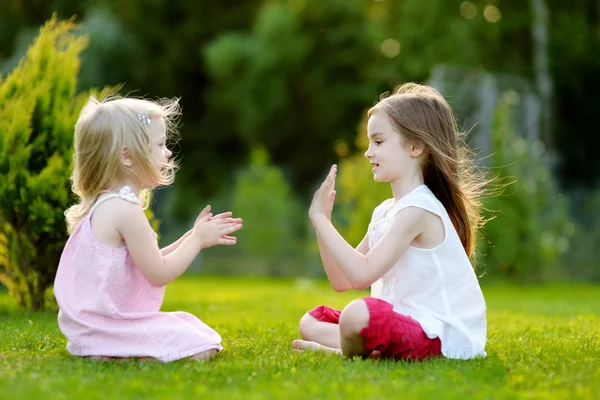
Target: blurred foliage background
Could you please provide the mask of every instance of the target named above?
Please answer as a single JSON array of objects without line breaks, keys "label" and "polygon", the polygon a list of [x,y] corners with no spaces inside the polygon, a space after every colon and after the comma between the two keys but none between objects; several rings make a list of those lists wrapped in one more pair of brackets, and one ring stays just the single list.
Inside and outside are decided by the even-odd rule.
[{"label": "blurred foliage background", "polygon": [[[230,209],[247,222],[236,247],[204,251],[190,271],[215,274],[322,275],[316,244],[305,213],[313,192],[332,163],[339,163],[338,203],[333,216],[341,232],[355,245],[363,236],[374,206],[392,194],[388,185],[375,184],[363,154],[366,147],[365,112],[384,93],[409,80],[436,86],[454,107],[460,126],[466,131],[483,167],[516,182],[503,195],[486,201],[491,219],[479,243],[478,269],[484,284],[504,280],[522,283],[566,279],[599,281],[600,205],[600,158],[594,154],[600,143],[596,119],[600,104],[600,0],[531,0],[525,1],[489,0],[198,0],[129,0],[0,0],[0,90],[10,80],[43,26],[55,14],[58,22],[72,19],[76,24],[67,34],[85,41],[63,74],[49,73],[43,80],[57,85],[64,80],[75,82],[72,91],[60,91],[46,110],[67,133],[81,95],[107,87],[119,87],[119,94],[152,97],[181,97],[183,112],[181,139],[173,149],[183,165],[173,186],[156,190],[152,209],[160,221],[161,244],[167,244],[184,232],[207,202],[218,211]],[[28,137],[32,141],[45,131],[36,124],[45,111],[26,114],[21,132],[9,126],[18,97],[12,92],[0,97],[0,126],[5,146],[0,148],[0,179],[14,182],[18,169],[32,168],[31,163],[19,163],[7,137]],[[18,216],[28,213],[7,200],[9,183],[1,187],[0,274],[19,263],[12,255],[18,248],[9,238]],[[51,246],[62,247],[66,238],[64,223],[55,217],[70,200],[51,202],[41,189],[40,197],[54,208],[44,229],[56,231]],[[40,81],[24,77],[22,89],[42,91]],[[20,224],[21,235],[28,235],[40,227],[31,221]],[[55,187],[68,187],[64,173],[51,174]],[[51,275],[59,259],[47,257],[46,273]],[[65,102],[72,108],[62,116],[52,110]],[[29,195],[12,193],[23,202]]]}]

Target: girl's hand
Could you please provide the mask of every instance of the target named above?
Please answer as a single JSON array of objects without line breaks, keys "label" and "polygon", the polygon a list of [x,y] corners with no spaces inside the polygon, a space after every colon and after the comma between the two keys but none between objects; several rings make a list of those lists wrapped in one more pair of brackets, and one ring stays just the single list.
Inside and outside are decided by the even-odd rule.
[{"label": "girl's hand", "polygon": [[337,170],[337,166],[334,164],[331,168],[326,178],[320,187],[315,193],[309,210],[309,219],[312,221],[319,216],[325,216],[330,221],[336,193],[335,188],[335,181]]},{"label": "girl's hand", "polygon": [[[196,219],[194,223],[194,226],[203,218],[207,215],[210,214],[211,206],[209,205],[207,205],[200,213],[198,217]],[[212,213],[211,216],[212,218]]]},{"label": "girl's hand", "polygon": [[200,241],[202,249],[218,245],[232,245],[236,244],[236,238],[228,235],[237,231],[242,228],[242,222],[241,218],[232,218],[225,216],[232,213],[224,213],[213,217],[211,213],[209,212],[199,216],[193,228],[192,235]]},{"label": "girl's hand", "polygon": [[[232,212],[226,212],[213,216],[211,212],[210,214],[211,206],[207,205],[200,213],[196,220],[195,221],[194,226],[204,217],[207,215],[210,215],[210,220],[216,219],[231,218],[232,216]],[[241,218],[234,218],[233,220],[234,222],[239,221],[240,224],[242,222]]]}]

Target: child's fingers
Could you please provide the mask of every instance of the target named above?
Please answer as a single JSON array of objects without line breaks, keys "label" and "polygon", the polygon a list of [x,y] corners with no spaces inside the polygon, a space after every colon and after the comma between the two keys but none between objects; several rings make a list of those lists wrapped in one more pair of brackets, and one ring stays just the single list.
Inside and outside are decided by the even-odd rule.
[{"label": "child's fingers", "polygon": [[328,186],[334,178],[337,168],[335,164],[330,168],[330,169],[322,185],[323,186]]},{"label": "child's fingers", "polygon": [[212,219],[217,219],[228,218],[232,216],[232,212],[228,212],[230,211],[222,213],[221,213],[214,216]]},{"label": "child's fingers", "polygon": [[221,226],[221,230],[220,231],[222,236],[224,235],[228,235],[239,230],[243,227],[242,224],[238,224],[233,223],[229,224]]},{"label": "child's fingers", "polygon": [[220,237],[217,243],[220,245],[235,245],[236,243],[236,239],[232,237]]},{"label": "child's fingers", "polygon": [[211,219],[212,215],[213,214],[209,212],[209,213],[203,216],[199,217],[198,217],[195,224],[206,222],[207,222]]},{"label": "child's fingers", "polygon": [[213,218],[212,221],[215,225],[222,227],[222,225],[235,224],[241,224],[243,219],[239,218],[223,218],[217,219]]},{"label": "child's fingers", "polygon": [[200,212],[199,216],[202,217],[209,213],[211,209],[211,207],[212,206],[208,205]]},{"label": "child's fingers", "polygon": [[201,221],[210,211],[211,208],[210,205],[207,205],[199,214],[194,223],[194,225]]},{"label": "child's fingers", "polygon": [[337,172],[337,166],[335,164],[331,167],[330,172],[330,174],[332,178],[332,179],[336,177],[335,176]]},{"label": "child's fingers", "polygon": [[334,185],[337,171],[337,166],[334,164],[331,168],[326,179],[327,186],[328,188]]},{"label": "child's fingers", "polygon": [[220,219],[213,218],[213,221],[215,225],[219,225],[228,224],[233,222],[233,219],[231,218],[218,218]]}]

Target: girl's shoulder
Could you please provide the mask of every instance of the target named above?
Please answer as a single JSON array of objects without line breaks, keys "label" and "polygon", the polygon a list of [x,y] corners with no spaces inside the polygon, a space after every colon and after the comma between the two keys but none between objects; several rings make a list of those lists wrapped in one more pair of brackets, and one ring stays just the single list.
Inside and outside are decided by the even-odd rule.
[{"label": "girl's shoulder", "polygon": [[[102,235],[105,233],[110,236],[118,237],[121,242],[120,236],[116,232],[121,230],[124,226],[143,226],[146,221],[146,217],[144,211],[141,206],[142,202],[132,193],[127,186],[118,193],[109,193],[100,197],[90,211],[88,215],[92,222],[94,234]],[[108,239],[109,242],[117,241],[117,239],[112,240]]]},{"label": "girl's shoulder", "polygon": [[438,206],[442,204],[435,195],[426,185],[422,185],[413,191],[406,199],[410,202],[417,203],[421,203],[432,206],[433,205]]},{"label": "girl's shoulder", "polygon": [[421,185],[403,197],[397,203],[388,215],[389,217],[393,217],[401,210],[408,207],[416,207],[424,209],[437,215],[442,215],[444,207],[431,190],[425,185]]}]

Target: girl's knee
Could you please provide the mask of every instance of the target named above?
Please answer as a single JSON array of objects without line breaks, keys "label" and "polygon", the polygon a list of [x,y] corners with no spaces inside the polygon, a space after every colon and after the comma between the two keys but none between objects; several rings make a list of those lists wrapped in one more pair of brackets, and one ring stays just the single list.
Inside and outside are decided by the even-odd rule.
[{"label": "girl's knee", "polygon": [[307,314],[304,314],[299,323],[299,327],[300,333],[303,339],[307,340],[311,340],[309,338],[316,323],[318,323],[318,320],[310,315],[311,314],[305,313]]},{"label": "girl's knee", "polygon": [[354,300],[345,307],[340,316],[340,334],[346,337],[360,335],[361,330],[369,325],[369,321],[370,317],[367,305],[364,300]]}]

